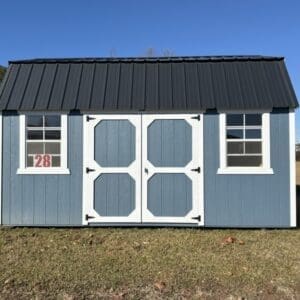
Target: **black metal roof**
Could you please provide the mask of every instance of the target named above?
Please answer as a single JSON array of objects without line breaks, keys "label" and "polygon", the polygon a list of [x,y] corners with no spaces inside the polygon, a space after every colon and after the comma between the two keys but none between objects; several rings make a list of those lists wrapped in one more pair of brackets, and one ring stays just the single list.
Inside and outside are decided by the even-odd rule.
[{"label": "black metal roof", "polygon": [[0,89],[0,110],[10,110],[29,111],[38,110],[67,111],[71,110],[102,111],[124,111],[128,112],[143,111],[192,111],[212,109],[267,109],[288,107],[293,108],[299,106],[282,57],[256,56],[202,56],[200,57],[169,57],[133,58],[86,58],[40,59],[11,61],[7,73]]}]

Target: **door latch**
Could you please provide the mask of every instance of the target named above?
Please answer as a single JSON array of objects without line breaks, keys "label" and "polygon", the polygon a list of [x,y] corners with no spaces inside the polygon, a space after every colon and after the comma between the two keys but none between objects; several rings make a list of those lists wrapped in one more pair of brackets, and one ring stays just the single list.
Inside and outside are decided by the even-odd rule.
[{"label": "door latch", "polygon": [[95,169],[91,169],[88,167],[86,167],[86,173],[93,172],[95,171]]},{"label": "door latch", "polygon": [[202,172],[201,171],[201,169],[199,166],[198,168],[192,169],[190,170],[198,173]]},{"label": "door latch", "polygon": [[199,215],[196,217],[192,217],[193,220],[197,220],[199,223],[201,220],[201,216]]},{"label": "door latch", "polygon": [[89,219],[93,219],[96,217],[92,216],[89,216],[87,213],[85,216],[85,220],[88,221]]},{"label": "door latch", "polygon": [[94,120],[95,118],[94,117],[86,116],[86,121],[89,122],[90,120]]},{"label": "door latch", "polygon": [[200,121],[200,113],[199,115],[192,117],[191,118],[191,119],[195,119],[199,121]]}]

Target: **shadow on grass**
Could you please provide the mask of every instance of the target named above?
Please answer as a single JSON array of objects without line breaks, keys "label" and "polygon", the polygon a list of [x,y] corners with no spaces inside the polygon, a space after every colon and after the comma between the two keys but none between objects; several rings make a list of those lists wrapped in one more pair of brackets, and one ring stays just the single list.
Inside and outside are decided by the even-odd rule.
[{"label": "shadow on grass", "polygon": [[297,227],[300,228],[300,185],[297,185],[296,188],[296,203],[297,219]]}]

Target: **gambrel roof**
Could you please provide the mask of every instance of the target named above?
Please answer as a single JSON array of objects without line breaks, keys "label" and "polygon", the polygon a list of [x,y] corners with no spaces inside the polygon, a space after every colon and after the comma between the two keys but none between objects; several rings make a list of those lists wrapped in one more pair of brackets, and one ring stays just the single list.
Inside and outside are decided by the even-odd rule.
[{"label": "gambrel roof", "polygon": [[41,59],[10,61],[7,73],[0,89],[0,110],[33,111],[37,110],[66,111],[74,110],[87,111],[122,111],[126,112],[149,111],[204,111],[208,109],[230,110],[235,109],[249,109],[296,108],[298,104],[284,61],[283,57],[249,56],[201,56],[199,57],[112,58]]}]

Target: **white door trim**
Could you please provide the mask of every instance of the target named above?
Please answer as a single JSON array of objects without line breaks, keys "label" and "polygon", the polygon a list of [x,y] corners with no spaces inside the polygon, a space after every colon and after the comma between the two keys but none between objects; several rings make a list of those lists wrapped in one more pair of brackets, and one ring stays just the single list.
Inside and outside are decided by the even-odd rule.
[{"label": "white door trim", "polygon": [[[83,206],[82,222],[84,226],[90,223],[110,223],[129,222],[131,223],[136,222],[141,223],[141,178],[140,174],[141,170],[141,115],[99,115],[101,114],[93,115],[89,114],[87,115],[83,115],[83,139],[84,143],[83,148]],[[135,134],[136,138],[135,147],[135,161],[131,163],[128,167],[101,167],[94,159],[94,128],[101,120],[129,120],[135,127]],[[133,212],[128,216],[116,217],[118,216],[100,216],[98,212],[96,212],[93,206],[94,198],[94,181],[101,173],[128,173],[135,181],[135,196],[136,206]],[[87,166],[91,169],[95,169],[95,172],[86,173]],[[93,217],[95,217],[86,221],[86,214]],[[88,115],[91,119],[87,122]]]},{"label": "white door trim", "polygon": [[[142,223],[195,223],[199,225],[204,225],[204,212],[203,189],[203,114],[200,114],[200,120],[191,118],[196,116],[196,114],[165,114],[155,115],[148,114],[142,116],[142,133],[143,137],[142,148]],[[192,127],[192,160],[184,167],[154,167],[147,159],[147,153],[148,149],[147,140],[147,131],[148,127],[153,121],[158,119],[181,119],[187,121]],[[193,198],[193,208],[185,217],[160,217],[154,216],[147,208],[147,185],[148,181],[154,173],[180,173],[184,173],[193,181],[193,190],[192,194]],[[201,171],[198,173],[191,170],[200,166]],[[199,214],[201,217],[200,221],[191,218],[198,216]],[[147,174],[143,171],[147,168]]]}]

